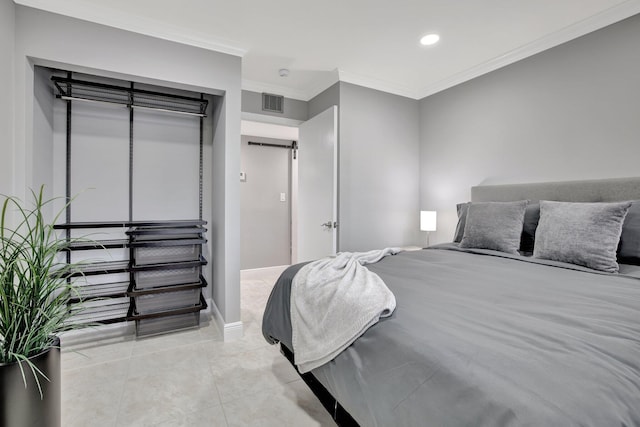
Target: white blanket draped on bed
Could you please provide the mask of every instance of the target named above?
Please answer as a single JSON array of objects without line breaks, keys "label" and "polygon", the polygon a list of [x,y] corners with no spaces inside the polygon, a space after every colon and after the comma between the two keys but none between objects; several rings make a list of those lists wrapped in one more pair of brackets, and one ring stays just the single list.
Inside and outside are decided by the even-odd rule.
[{"label": "white blanket draped on bed", "polygon": [[388,255],[394,255],[402,251],[398,247],[360,253],[343,252],[334,257],[317,260],[303,267],[293,279],[291,291],[291,308],[292,342],[296,365],[301,373],[307,372],[330,361],[364,333],[369,327],[378,322],[379,318],[391,315],[396,305],[395,297],[378,275],[368,270],[364,265],[376,262]]}]

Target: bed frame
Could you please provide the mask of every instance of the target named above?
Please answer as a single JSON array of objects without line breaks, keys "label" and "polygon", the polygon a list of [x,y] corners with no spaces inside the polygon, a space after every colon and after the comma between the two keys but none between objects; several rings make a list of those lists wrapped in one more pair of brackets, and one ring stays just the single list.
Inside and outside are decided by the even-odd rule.
[{"label": "bed frame", "polygon": [[630,200],[640,200],[640,176],[631,178],[624,178],[593,180],[555,182],[523,184],[475,186],[471,188],[471,202],[500,201],[514,201],[527,199],[531,201],[547,200],[573,202],[610,202]]},{"label": "bed frame", "polygon": [[[532,201],[546,200],[576,202],[610,202],[630,200],[640,200],[640,177],[556,182],[475,186],[471,188],[471,202],[531,200]],[[339,427],[357,427],[360,426],[323,385],[310,373],[300,374],[294,363],[293,352],[281,343],[281,353],[286,357],[332,417]]]},{"label": "bed frame", "polygon": [[332,395],[310,372],[304,373],[300,373],[294,362],[294,352],[280,342],[280,352],[284,355],[294,368],[298,374],[316,396],[338,426],[343,427],[359,427],[359,424],[353,418]]}]

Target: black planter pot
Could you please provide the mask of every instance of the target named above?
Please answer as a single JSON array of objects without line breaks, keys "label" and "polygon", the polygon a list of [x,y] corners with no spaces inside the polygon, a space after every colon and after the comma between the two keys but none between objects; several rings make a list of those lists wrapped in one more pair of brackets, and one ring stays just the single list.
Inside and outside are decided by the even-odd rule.
[{"label": "black planter pot", "polygon": [[54,346],[29,359],[48,377],[50,381],[38,376],[42,390],[42,398],[31,369],[24,361],[22,365],[27,384],[26,389],[20,367],[17,363],[5,364],[0,364],[0,426],[15,427],[61,427],[61,374],[59,340],[57,337]]}]

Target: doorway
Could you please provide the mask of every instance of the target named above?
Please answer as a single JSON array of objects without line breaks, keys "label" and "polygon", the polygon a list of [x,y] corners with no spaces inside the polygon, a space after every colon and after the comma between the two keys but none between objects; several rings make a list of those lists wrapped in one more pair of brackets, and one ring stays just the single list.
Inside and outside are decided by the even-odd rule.
[{"label": "doorway", "polygon": [[316,259],[336,254],[338,246],[337,166],[338,113],[337,106],[333,106],[297,126],[291,126],[243,120],[241,131],[241,270],[275,267]]},{"label": "doorway", "polygon": [[291,254],[293,167],[291,144],[298,139],[298,128],[294,127],[247,121],[242,120],[241,133],[241,173],[240,177],[241,211],[241,270],[246,270],[287,265],[292,263]]}]

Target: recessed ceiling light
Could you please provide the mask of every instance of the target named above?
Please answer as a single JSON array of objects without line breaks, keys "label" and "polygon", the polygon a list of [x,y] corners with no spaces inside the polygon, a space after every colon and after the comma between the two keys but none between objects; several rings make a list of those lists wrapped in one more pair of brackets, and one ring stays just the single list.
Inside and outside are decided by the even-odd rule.
[{"label": "recessed ceiling light", "polygon": [[283,68],[281,69],[279,69],[279,76],[282,77],[288,77],[289,73],[290,73],[289,69]]},{"label": "recessed ceiling light", "polygon": [[438,42],[440,38],[441,37],[437,34],[430,34],[423,36],[420,40],[421,44],[426,46],[428,45],[432,45]]}]

